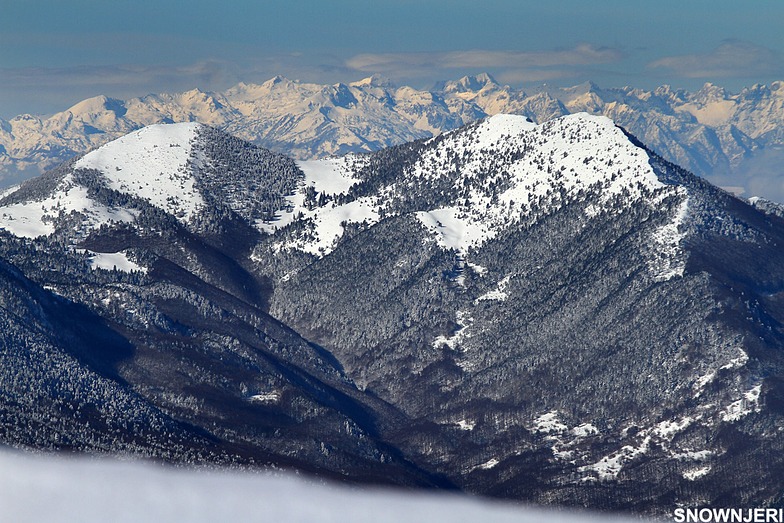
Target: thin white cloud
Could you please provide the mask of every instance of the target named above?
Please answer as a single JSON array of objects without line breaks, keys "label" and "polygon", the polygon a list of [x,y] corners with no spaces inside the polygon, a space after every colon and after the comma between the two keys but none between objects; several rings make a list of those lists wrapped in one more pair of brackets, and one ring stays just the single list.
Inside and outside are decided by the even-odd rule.
[{"label": "thin white cloud", "polygon": [[132,63],[105,65],[80,65],[57,67],[0,68],[0,118],[10,118],[21,113],[48,114],[60,111],[81,100],[101,94],[116,98],[127,99],[154,93],[173,93],[198,88],[208,91],[221,91],[239,82],[263,82],[276,75],[282,74],[293,79],[323,83],[333,83],[357,76],[357,71],[346,68],[341,58],[330,54],[272,53],[247,56],[242,63],[226,60],[210,59],[175,65],[155,65]]},{"label": "thin white cloud", "polygon": [[176,67],[164,66],[134,65],[136,64],[97,66],[79,66],[56,68],[32,68],[4,69],[2,73],[5,86],[42,88],[51,87],[62,88],[84,86],[125,86],[130,87],[151,85],[176,79],[182,83],[199,84],[213,84],[224,80],[228,76],[233,76],[232,67],[227,63],[216,61],[204,61]]},{"label": "thin white cloud", "polygon": [[345,65],[350,69],[365,73],[381,73],[386,75],[410,77],[419,76],[437,71],[462,70],[499,70],[499,76],[520,77],[539,79],[546,78],[560,78],[578,75],[582,67],[620,61],[624,55],[616,49],[582,44],[570,49],[541,51],[516,51],[478,50],[417,53],[401,53],[359,54],[347,60]]},{"label": "thin white cloud", "polygon": [[225,62],[208,60],[196,63],[172,67],[168,66],[128,64],[120,65],[88,65],[53,68],[47,67],[0,69],[0,117],[9,118],[21,113],[49,114],[60,111],[79,101],[93,96],[102,95],[124,99],[142,96],[150,93],[186,91],[198,87],[204,90],[222,90],[239,81],[237,65]]},{"label": "thin white cloud", "polygon": [[537,69],[530,68],[526,69],[515,69],[502,71],[493,75],[500,83],[511,85],[527,83],[549,82],[564,79],[575,78],[577,75],[575,69],[546,68]]},{"label": "thin white cloud", "polygon": [[780,52],[745,41],[737,40],[725,40],[720,46],[708,53],[673,56],[661,58],[648,64],[649,68],[662,68],[667,69],[683,78],[750,78],[759,76],[784,75],[784,57]]},{"label": "thin white cloud", "polygon": [[511,51],[477,50],[424,53],[398,53],[364,54],[356,55],[347,61],[348,67],[366,72],[399,67],[428,67],[451,68],[496,67],[544,67],[564,65],[584,65],[617,61],[622,57],[619,51],[608,48],[599,48],[586,44],[571,49],[550,51]]}]

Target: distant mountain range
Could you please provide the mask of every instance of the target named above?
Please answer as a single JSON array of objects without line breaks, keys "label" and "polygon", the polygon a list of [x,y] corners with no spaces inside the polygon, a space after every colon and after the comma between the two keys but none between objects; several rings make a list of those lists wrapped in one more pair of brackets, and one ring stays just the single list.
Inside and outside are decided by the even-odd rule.
[{"label": "distant mountain range", "polygon": [[[756,507],[781,505],[784,444],[784,219],[764,206],[754,207],[656,155],[606,117],[579,113],[535,123],[525,116],[498,114],[439,135],[366,154],[298,162],[199,123],[155,125],[130,133],[0,195],[0,442],[16,447],[130,454],[176,462],[288,467],[357,482],[438,487],[531,502],[671,515],[673,507]],[[346,121],[363,94],[390,92],[376,80],[318,91]],[[467,108],[496,88],[485,78],[444,85],[442,102]],[[118,122],[143,106],[129,102],[110,111]],[[304,115],[331,114],[304,104]],[[280,78],[259,88],[274,94]],[[432,121],[425,112],[418,133]]]},{"label": "distant mountain range", "polygon": [[499,84],[486,74],[443,83],[428,91],[395,86],[376,75],[351,84],[320,85],[296,82],[278,76],[260,85],[242,83],[223,92],[190,91],[177,94],[155,94],[123,101],[99,96],[79,103],[63,112],[47,117],[24,115],[0,123],[0,169],[5,184],[39,173],[66,160],[144,126],[157,123],[199,122],[224,130],[255,144],[304,160],[349,152],[372,151],[447,131],[489,115],[504,113],[523,115],[538,123],[580,111],[611,118],[664,158],[722,185],[736,185],[749,196],[762,196],[781,201],[784,194],[761,185],[753,177],[777,168],[784,155],[784,83],[775,82],[769,86],[756,85],[734,94],[709,83],[695,93],[663,86],[652,91],[630,88],[604,89],[590,83],[564,89],[543,87],[527,92]]}]

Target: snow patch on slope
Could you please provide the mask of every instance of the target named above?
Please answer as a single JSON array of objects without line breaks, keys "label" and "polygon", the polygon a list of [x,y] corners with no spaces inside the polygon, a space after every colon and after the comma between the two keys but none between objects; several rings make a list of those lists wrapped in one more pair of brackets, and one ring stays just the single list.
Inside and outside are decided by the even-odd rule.
[{"label": "snow patch on slope", "polygon": [[730,370],[740,368],[744,366],[749,360],[748,354],[741,348],[737,348],[738,352],[738,356],[730,360],[727,364],[724,365],[719,369],[724,370]]},{"label": "snow patch on slope", "polygon": [[583,478],[583,481],[604,481],[616,479],[624,466],[639,456],[648,453],[651,437],[647,436],[638,446],[626,445],[617,451],[605,456],[598,461],[592,464],[580,467],[578,471],[590,474]]},{"label": "snow patch on slope", "polygon": [[579,438],[583,438],[595,435],[599,433],[599,430],[593,425],[589,423],[585,423],[572,428],[570,432],[574,435]]},{"label": "snow patch on slope", "polygon": [[709,465],[691,469],[684,472],[683,475],[684,478],[690,481],[694,481],[706,475],[711,471],[712,467]]},{"label": "snow patch on slope", "polygon": [[330,253],[344,232],[344,225],[351,223],[364,223],[369,225],[377,223],[380,218],[377,206],[372,198],[360,198],[349,203],[342,205],[331,203],[326,206],[309,211],[301,211],[303,220],[309,225],[306,235],[284,245],[288,248],[295,248],[314,255],[322,256]]},{"label": "snow patch on slope", "polygon": [[677,433],[681,432],[690,426],[695,420],[688,416],[679,420],[666,420],[659,423],[653,428],[653,433],[661,438],[671,440]]},{"label": "snow patch on slope", "polygon": [[[712,423],[714,417],[712,413],[703,412],[693,416],[687,416],[680,418],[666,419],[640,430],[636,424],[631,424],[621,432],[621,437],[625,439],[629,437],[632,442],[620,446],[615,450],[597,460],[593,458],[586,464],[577,469],[584,474],[581,480],[585,482],[615,480],[625,466],[632,462],[638,457],[652,451],[663,451],[672,459],[682,462],[696,463],[701,467],[714,455],[713,451],[681,447],[683,440],[677,441],[674,436],[684,432],[696,423]],[[598,434],[598,430],[591,426],[584,437],[588,437]],[[575,443],[559,441],[560,447],[571,448]],[[631,428],[636,429],[633,434],[628,433]],[[690,469],[685,471],[684,475],[689,473]],[[711,468],[707,467],[705,475]],[[576,427],[572,432],[580,428]]]},{"label": "snow patch on slope", "polygon": [[538,417],[534,420],[534,431],[542,433],[561,433],[567,431],[568,427],[559,420],[559,413],[556,411],[550,411]]},{"label": "snow patch on slope", "polygon": [[273,233],[298,219],[307,226],[305,232],[292,240],[276,244],[277,249],[297,249],[320,257],[331,252],[336,242],[344,234],[344,225],[351,223],[364,223],[371,226],[379,221],[379,202],[374,198],[362,197],[345,204],[338,205],[332,200],[322,206],[308,205],[306,201],[306,192],[310,188],[316,191],[316,200],[321,196],[330,197],[343,194],[359,181],[351,175],[348,163],[356,161],[356,157],[351,155],[341,158],[328,158],[320,160],[297,162],[305,176],[294,195],[288,197],[288,207],[278,215],[275,221],[268,223],[257,223],[257,227],[269,233]]},{"label": "snow patch on slope", "polygon": [[249,401],[264,404],[273,403],[277,403],[281,398],[281,393],[278,391],[274,391],[270,392],[262,393],[250,396]]},{"label": "snow patch on slope", "polygon": [[[444,344],[453,350],[459,348],[462,342],[468,335],[468,329],[474,321],[474,318],[466,311],[459,310],[456,314],[456,319],[458,327],[451,336],[438,336],[433,343],[433,348],[438,349]],[[461,361],[457,364],[462,366]]]},{"label": "snow patch on slope", "polygon": [[122,251],[115,253],[97,253],[89,251],[91,267],[94,269],[116,270],[129,273],[134,271],[147,272],[147,268],[139,265],[135,262],[129,259],[126,253]]},{"label": "snow patch on slope", "polygon": [[695,393],[695,397],[699,397],[707,385],[714,381],[719,371],[732,370],[738,369],[744,366],[749,360],[748,354],[741,348],[737,347],[738,354],[736,357],[729,360],[730,361],[717,369],[713,369],[698,377],[696,379],[692,387]]},{"label": "snow patch on slope", "polygon": [[476,421],[475,420],[471,420],[461,419],[463,420],[458,420],[455,424],[457,425],[460,430],[466,431],[470,431],[474,429],[476,425]]},{"label": "snow patch on slope", "polygon": [[486,462],[481,464],[476,467],[477,468],[485,470],[489,470],[493,468],[499,464],[501,462],[496,458],[492,458]]},{"label": "snow patch on slope", "polygon": [[475,303],[482,301],[505,301],[508,297],[506,290],[510,280],[510,276],[508,275],[499,281],[495,289],[489,291],[475,300]]},{"label": "snow patch on slope", "polygon": [[649,260],[651,270],[654,275],[654,279],[658,281],[666,281],[678,276],[683,276],[686,265],[686,255],[682,243],[686,233],[683,226],[688,212],[689,198],[684,188],[677,188],[683,198],[673,217],[672,221],[662,226],[654,232],[652,238],[654,255]]},{"label": "snow patch on slope", "polygon": [[323,193],[329,195],[334,195],[347,192],[351,187],[359,181],[351,175],[346,163],[348,158],[355,158],[352,156],[344,158],[327,158],[319,160],[296,162],[305,175],[305,180],[302,187],[312,187],[319,193]]},{"label": "snow patch on slope", "polygon": [[759,399],[762,385],[758,384],[747,391],[743,393],[742,397],[728,406],[722,413],[722,420],[726,422],[733,422],[737,421],[753,412],[757,412],[760,410]]},{"label": "snow patch on slope", "polygon": [[711,371],[698,377],[692,387],[695,392],[695,397],[699,397],[707,384],[711,383],[715,379],[716,375],[716,371]]},{"label": "snow patch on slope", "polygon": [[20,185],[18,184],[10,187],[8,187],[4,189],[0,189],[0,200],[1,200],[7,196],[15,192],[19,189]]},{"label": "snow patch on slope", "polygon": [[487,227],[480,223],[470,221],[469,216],[454,207],[417,212],[416,217],[436,238],[439,245],[446,249],[453,249],[463,253],[467,251],[468,247],[479,243],[488,236],[489,232]]}]

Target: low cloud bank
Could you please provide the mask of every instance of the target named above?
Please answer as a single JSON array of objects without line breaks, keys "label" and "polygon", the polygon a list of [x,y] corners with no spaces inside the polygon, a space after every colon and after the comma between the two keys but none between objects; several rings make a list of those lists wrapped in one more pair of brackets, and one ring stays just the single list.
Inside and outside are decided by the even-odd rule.
[{"label": "low cloud bank", "polygon": [[633,521],[592,514],[550,510],[493,502],[460,495],[377,489],[352,488],[348,486],[319,483],[286,473],[249,473],[175,469],[136,462],[29,455],[5,451],[0,453],[0,506],[5,521],[112,522],[164,521],[189,523],[227,521],[292,523],[306,522],[343,523],[372,521],[382,523],[427,521],[431,523],[488,522],[503,523]]}]

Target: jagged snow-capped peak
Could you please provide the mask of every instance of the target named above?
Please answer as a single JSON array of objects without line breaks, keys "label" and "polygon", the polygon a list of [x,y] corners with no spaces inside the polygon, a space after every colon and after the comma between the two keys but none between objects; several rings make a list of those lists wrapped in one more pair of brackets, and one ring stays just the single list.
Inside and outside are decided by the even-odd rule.
[{"label": "jagged snow-capped peak", "polygon": [[109,188],[125,193],[133,194],[187,221],[193,217],[205,203],[195,185],[195,179],[188,171],[187,166],[191,156],[193,142],[201,124],[191,123],[154,125],[146,127],[107,144],[86,155],[75,163],[75,168],[94,169],[103,173]]},{"label": "jagged snow-capped peak", "polygon": [[465,76],[458,80],[453,82],[449,82],[445,84],[445,90],[448,92],[472,92],[479,91],[487,87],[498,87],[497,83],[493,77],[487,73],[483,73],[473,76]]},{"label": "jagged snow-capped peak", "polygon": [[112,112],[117,117],[121,116],[125,113],[124,102],[119,100],[100,95],[95,97],[84,100],[70,107],[67,111],[76,116],[85,117],[94,117],[103,113]]}]

